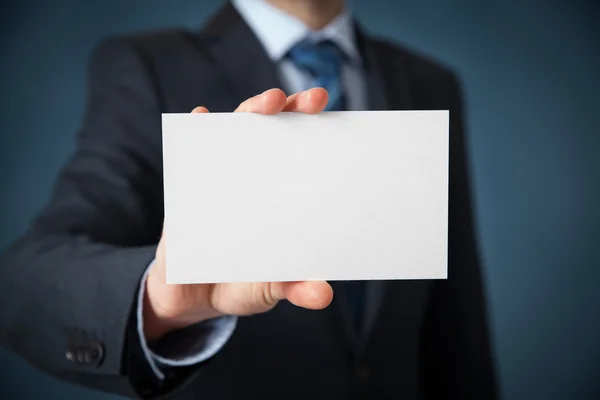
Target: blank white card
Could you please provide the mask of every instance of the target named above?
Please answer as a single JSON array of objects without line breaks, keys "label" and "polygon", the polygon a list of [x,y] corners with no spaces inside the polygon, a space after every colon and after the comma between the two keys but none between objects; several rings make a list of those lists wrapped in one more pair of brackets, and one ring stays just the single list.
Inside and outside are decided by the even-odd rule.
[{"label": "blank white card", "polygon": [[246,113],[186,114],[162,114],[167,282],[172,283],[202,283],[252,281],[411,279],[443,279],[447,276],[448,189],[449,157],[449,111],[370,111],[366,112],[330,112],[313,115],[290,113],[268,116]]}]

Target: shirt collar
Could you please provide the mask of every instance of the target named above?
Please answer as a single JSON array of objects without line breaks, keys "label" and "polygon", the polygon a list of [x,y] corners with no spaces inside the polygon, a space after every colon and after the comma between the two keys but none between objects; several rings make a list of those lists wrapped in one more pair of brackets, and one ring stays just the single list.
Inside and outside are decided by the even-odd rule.
[{"label": "shirt collar", "polygon": [[347,8],[325,27],[318,31],[313,31],[300,20],[263,0],[232,0],[233,5],[261,42],[271,60],[275,62],[280,61],[295,44],[304,39],[315,42],[326,39],[330,40],[337,44],[340,48],[353,62],[360,63],[361,58],[356,47],[354,25],[351,13]]}]

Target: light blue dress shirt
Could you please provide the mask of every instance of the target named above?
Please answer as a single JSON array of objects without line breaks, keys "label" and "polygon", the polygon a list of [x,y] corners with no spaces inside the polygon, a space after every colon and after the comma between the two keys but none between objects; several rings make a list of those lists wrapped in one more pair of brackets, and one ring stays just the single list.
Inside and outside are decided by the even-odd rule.
[{"label": "light blue dress shirt", "polygon": [[[356,46],[354,26],[350,11],[346,9],[324,28],[318,31],[313,31],[300,20],[275,7],[264,0],[232,0],[233,5],[255,34],[265,49],[268,55],[277,68],[282,88],[288,95],[313,87],[311,76],[296,67],[293,62],[285,57],[288,51],[298,42],[305,39],[316,42],[327,39],[337,44],[350,60],[342,66],[341,77],[349,110],[367,110],[367,102],[366,81],[364,76],[360,54]],[[167,354],[157,354],[149,348],[143,333],[143,298],[146,279],[153,262],[143,276],[138,297],[137,312],[138,332],[144,353],[151,367],[158,379],[164,379],[164,371],[170,368],[193,365],[206,360],[215,355],[227,342],[235,330],[237,317],[225,316],[209,320],[181,330],[175,333],[175,337],[169,338],[174,342]]]}]

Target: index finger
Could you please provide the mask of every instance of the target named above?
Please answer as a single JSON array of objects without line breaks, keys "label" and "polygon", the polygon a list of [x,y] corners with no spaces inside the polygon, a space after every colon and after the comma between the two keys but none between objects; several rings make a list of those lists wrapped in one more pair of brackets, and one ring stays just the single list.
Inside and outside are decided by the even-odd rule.
[{"label": "index finger", "polygon": [[286,94],[280,89],[270,89],[256,96],[250,98],[241,103],[235,112],[247,112],[263,114],[267,114],[267,115],[280,113],[286,103]]}]

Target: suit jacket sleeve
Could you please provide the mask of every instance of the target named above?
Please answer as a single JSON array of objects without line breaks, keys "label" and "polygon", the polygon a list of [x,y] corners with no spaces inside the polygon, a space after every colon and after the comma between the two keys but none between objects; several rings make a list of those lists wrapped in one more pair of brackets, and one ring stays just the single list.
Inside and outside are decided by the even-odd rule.
[{"label": "suit jacket sleeve", "polygon": [[425,318],[423,341],[425,388],[428,398],[461,399],[493,399],[498,397],[492,350],[490,343],[482,269],[478,258],[468,175],[468,159],[460,88],[456,78],[452,76],[441,85],[450,98],[445,101],[450,106],[450,155],[448,279],[436,281],[429,302]]},{"label": "suit jacket sleeve", "polygon": [[48,204],[36,218],[28,232],[7,251],[0,263],[0,341],[39,369],[70,382],[130,396],[170,391],[186,374],[184,368],[178,370],[177,379],[168,379],[158,387],[151,387],[157,383],[141,350],[135,322],[135,303],[141,277],[153,258],[162,229],[163,209],[161,154],[161,104],[144,59],[123,41],[113,39],[103,43],[95,50],[89,68],[87,109],[78,138],[76,151],[63,169]]}]

